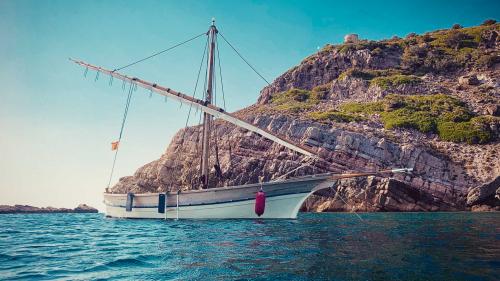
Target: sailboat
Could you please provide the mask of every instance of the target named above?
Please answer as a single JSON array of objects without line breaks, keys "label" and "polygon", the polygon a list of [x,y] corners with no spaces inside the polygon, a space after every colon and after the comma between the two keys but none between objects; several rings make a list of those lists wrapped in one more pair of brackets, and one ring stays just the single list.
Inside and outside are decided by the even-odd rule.
[{"label": "sailboat", "polygon": [[243,219],[262,218],[295,219],[303,202],[312,194],[319,190],[334,187],[340,179],[375,175],[382,176],[386,174],[411,171],[411,169],[393,169],[371,172],[360,172],[344,174],[337,174],[327,173],[235,186],[215,187],[209,186],[210,162],[209,164],[210,139],[214,118],[221,119],[262,136],[291,150],[314,159],[320,158],[312,149],[277,135],[267,130],[253,125],[237,117],[212,103],[213,94],[214,56],[218,31],[214,20],[206,34],[208,38],[207,86],[203,101],[193,97],[163,86],[134,77],[130,77],[120,73],[116,70],[110,70],[77,60],[69,59],[83,67],[97,72],[118,79],[135,87],[140,87],[198,109],[203,112],[203,126],[201,162],[201,189],[193,190],[178,190],[156,193],[144,193],[138,194],[130,193],[118,194],[109,192],[107,188],[104,197],[104,203],[106,207],[106,216],[118,218],[190,219]]}]

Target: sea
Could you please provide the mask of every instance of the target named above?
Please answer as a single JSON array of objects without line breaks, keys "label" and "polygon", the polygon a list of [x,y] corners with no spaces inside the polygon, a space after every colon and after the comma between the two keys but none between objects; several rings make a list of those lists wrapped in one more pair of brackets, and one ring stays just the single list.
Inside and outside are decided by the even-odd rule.
[{"label": "sea", "polygon": [[500,213],[478,213],[459,212],[451,213],[300,213],[297,220],[139,220],[106,218],[103,214],[38,214],[0,215],[0,279],[5,280],[455,280],[500,280]]}]

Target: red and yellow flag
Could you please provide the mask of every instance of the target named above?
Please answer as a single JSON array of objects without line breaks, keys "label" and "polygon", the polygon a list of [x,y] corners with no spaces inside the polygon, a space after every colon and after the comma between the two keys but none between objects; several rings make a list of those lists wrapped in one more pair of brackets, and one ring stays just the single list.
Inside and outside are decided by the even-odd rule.
[{"label": "red and yellow flag", "polygon": [[119,143],[119,141],[115,141],[111,143],[111,147],[113,151],[118,149]]}]

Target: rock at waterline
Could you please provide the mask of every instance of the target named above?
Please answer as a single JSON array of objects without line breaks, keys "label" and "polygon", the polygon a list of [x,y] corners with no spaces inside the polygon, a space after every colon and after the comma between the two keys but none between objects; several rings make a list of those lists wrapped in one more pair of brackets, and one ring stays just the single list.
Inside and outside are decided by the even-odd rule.
[{"label": "rock at waterline", "polygon": [[76,208],[72,209],[66,208],[42,207],[41,208],[27,205],[12,205],[14,206],[6,205],[0,205],[0,214],[18,214],[41,213],[98,213],[98,210],[92,207],[85,204],[79,204]]}]

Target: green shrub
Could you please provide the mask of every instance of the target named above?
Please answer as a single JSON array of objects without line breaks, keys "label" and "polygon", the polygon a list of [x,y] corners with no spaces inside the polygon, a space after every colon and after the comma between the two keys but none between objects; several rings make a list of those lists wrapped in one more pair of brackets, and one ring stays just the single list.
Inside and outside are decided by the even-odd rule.
[{"label": "green shrub", "polygon": [[[391,47],[391,44],[388,44],[388,42],[379,41],[363,40],[356,43],[346,43],[339,46],[339,52],[342,53],[346,53],[350,51],[363,50],[367,50],[371,51],[378,48],[378,49],[382,50],[386,48]],[[391,42],[393,43],[392,46],[395,42]]]},{"label": "green shrub", "polygon": [[382,102],[372,102],[370,103],[345,103],[340,106],[340,110],[344,112],[351,113],[357,113],[372,114],[384,111],[384,103]]},{"label": "green shrub", "polygon": [[344,44],[339,47],[339,52],[342,53],[347,53],[347,52],[356,50],[356,46],[355,45],[351,43],[346,43],[348,44]]},{"label": "green shrub", "polygon": [[371,55],[376,56],[380,56],[383,52],[384,51],[380,48],[377,48],[373,49],[370,53]]},{"label": "green shrub", "polygon": [[498,63],[500,63],[500,53],[498,52],[493,52],[495,53],[487,54],[479,54],[477,55],[476,64],[477,66],[485,68],[489,68]]},{"label": "green shrub", "polygon": [[314,100],[321,100],[326,99],[327,96],[330,90],[331,85],[332,84],[328,83],[318,86],[317,86],[312,89],[311,98]]},{"label": "green shrub", "polygon": [[417,84],[421,82],[420,78],[414,75],[410,75],[396,74],[397,75],[385,76],[377,77],[372,80],[371,79],[370,85],[376,85],[384,89],[401,85],[412,84]]},{"label": "green shrub", "polygon": [[358,78],[369,80],[376,76],[374,76],[374,74],[369,71],[356,68],[350,68],[342,73],[339,77],[339,79],[343,80],[344,79],[347,77]]},{"label": "green shrub", "polygon": [[426,57],[424,58],[423,63],[421,70],[425,72],[432,72],[434,71],[440,73],[456,71],[460,65],[458,64],[453,55],[447,54],[445,50],[441,49],[435,49],[428,52]]},{"label": "green shrub", "polygon": [[477,46],[477,44],[473,39],[475,38],[463,32],[456,30],[452,30],[444,36],[444,42],[447,46],[448,47],[453,49],[458,50],[461,48],[468,47],[473,47]]},{"label": "green shrub", "polygon": [[414,45],[406,47],[403,52],[401,59],[402,59],[401,64],[403,68],[415,73],[422,69],[424,59],[428,52],[428,48],[426,44],[421,45]]},{"label": "green shrub", "polygon": [[430,112],[422,111],[417,111],[411,108],[400,108],[395,110],[383,112],[381,115],[384,123],[384,127],[387,129],[391,129],[399,127],[402,128],[411,128],[426,133],[431,132],[435,132],[436,126],[436,120]]},{"label": "green shrub", "polygon": [[462,122],[470,120],[473,116],[472,115],[465,107],[459,107],[461,106],[457,107],[453,107],[450,111],[446,111],[442,112],[439,116],[439,122]]},{"label": "green shrub", "polygon": [[349,114],[356,116],[360,116],[360,114],[370,114],[379,113],[385,129],[404,128],[409,128],[417,130],[424,133],[437,133],[442,140],[457,142],[478,143],[486,143],[494,139],[494,135],[490,129],[490,124],[493,123],[500,127],[500,117],[484,116],[474,117],[462,101],[450,96],[441,94],[435,95],[414,95],[410,96],[396,95],[388,95],[382,100],[377,102],[363,103],[346,103],[340,106],[340,111]]},{"label": "green shrub", "polygon": [[357,115],[337,111],[333,110],[329,110],[331,111],[321,112],[322,111],[312,112],[307,115],[312,119],[318,121],[325,121],[327,120],[337,122],[344,122],[361,121],[366,119],[362,117]]},{"label": "green shrub", "polygon": [[401,74],[401,70],[391,69],[375,70],[354,68],[350,68],[339,75],[338,79],[341,80],[345,79],[347,77],[360,78],[366,80],[371,80],[377,77],[384,76]]},{"label": "green shrub", "polygon": [[442,140],[456,142],[466,142],[469,144],[481,144],[489,142],[492,138],[492,133],[487,129],[483,128],[472,120],[465,122],[445,122],[439,123],[437,128],[439,136]]},{"label": "green shrub", "polygon": [[290,102],[292,103],[277,105],[275,108],[281,111],[283,111],[293,113],[299,113],[311,108],[313,105],[314,104],[304,103]]},{"label": "green shrub", "polygon": [[297,89],[290,89],[290,90],[283,92],[280,93],[272,97],[272,103],[279,105],[279,104],[283,104],[287,103],[291,101],[296,101],[300,102],[305,101],[309,99],[311,95],[311,92],[307,90]]},{"label": "green shrub", "polygon": [[297,113],[305,110],[310,108],[319,102],[317,92],[299,89],[290,89],[290,90],[283,92],[277,94],[273,96],[271,100],[271,104],[275,106],[275,108],[279,110]]},{"label": "green shrub", "polygon": [[474,26],[476,27],[471,27],[462,29],[462,33],[463,32],[470,38],[471,38],[473,43],[468,43],[470,44],[474,44],[472,45],[477,46],[479,42],[480,43],[482,35],[485,31],[492,29],[494,29],[495,26]]},{"label": "green shrub", "polygon": [[392,103],[397,103],[402,105],[402,107],[410,108],[415,111],[430,111],[434,115],[439,115],[443,113],[453,111],[457,109],[466,109],[465,104],[457,98],[448,95],[440,94],[436,94],[432,95],[413,95],[409,96],[403,95],[387,95],[384,99],[385,104]]},{"label": "green shrub", "polygon": [[327,44],[319,51],[322,52],[329,52],[334,50],[335,48],[335,46],[331,44]]},{"label": "green shrub", "polygon": [[456,54],[455,57],[455,61],[460,65],[466,65],[470,62],[473,57],[474,54],[476,50],[477,49],[466,47],[465,48],[459,49]]}]

